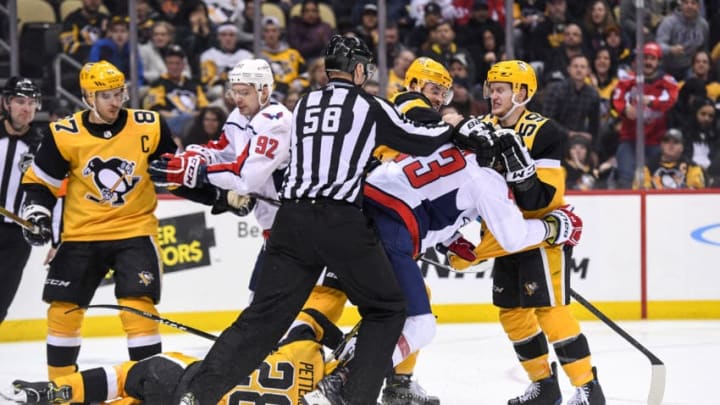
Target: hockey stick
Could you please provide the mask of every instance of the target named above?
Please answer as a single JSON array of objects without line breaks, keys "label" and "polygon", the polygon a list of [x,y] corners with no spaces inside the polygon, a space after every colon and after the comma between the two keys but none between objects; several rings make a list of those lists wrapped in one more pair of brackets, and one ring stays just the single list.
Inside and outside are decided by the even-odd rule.
[{"label": "hockey stick", "polygon": [[97,308],[101,308],[112,309],[130,312],[143,317],[151,319],[159,323],[208,339],[213,341],[217,340],[217,336],[189,326],[163,318],[149,312],[130,307],[129,306],[109,304],[97,304],[93,305],[89,305],[85,307],[79,307],[73,308],[65,312],[66,314],[75,311],[82,309]]},{"label": "hockey stick", "polygon": [[580,304],[633,346],[641,352],[650,360],[652,372],[651,376],[650,389],[647,402],[650,405],[660,405],[664,396],[666,376],[666,369],[664,363],[656,356],[629,334],[573,289],[570,289],[570,295]]},{"label": "hockey stick", "polygon": [[[570,288],[570,295],[580,304],[647,357],[651,363],[651,380],[647,403],[650,405],[658,405],[662,403],[665,389],[666,373],[666,369],[664,363],[656,356],[629,334],[621,328],[613,321],[593,305],[574,290]],[[449,271],[463,273],[467,271],[455,270],[452,267],[424,257],[422,255],[418,258],[424,262]]]},{"label": "hockey stick", "polygon": [[248,196],[265,202],[278,207],[282,205],[281,201],[268,197],[266,197],[262,195],[254,193],[248,193]]},{"label": "hockey stick", "polygon": [[12,212],[1,206],[0,207],[0,214],[8,218],[22,227],[28,230],[34,234],[40,233],[38,227],[31,222],[20,217]]}]

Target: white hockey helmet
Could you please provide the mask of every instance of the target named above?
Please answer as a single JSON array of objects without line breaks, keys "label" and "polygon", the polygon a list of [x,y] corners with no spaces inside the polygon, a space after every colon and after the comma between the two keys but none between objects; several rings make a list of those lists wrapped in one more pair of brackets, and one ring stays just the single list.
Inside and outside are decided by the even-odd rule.
[{"label": "white hockey helmet", "polygon": [[274,82],[273,73],[271,68],[267,61],[263,59],[246,59],[237,63],[233,69],[229,72],[228,76],[230,87],[234,84],[249,84],[254,86],[258,93],[258,99],[262,105],[262,90],[266,85],[268,88],[268,101],[273,90]]}]

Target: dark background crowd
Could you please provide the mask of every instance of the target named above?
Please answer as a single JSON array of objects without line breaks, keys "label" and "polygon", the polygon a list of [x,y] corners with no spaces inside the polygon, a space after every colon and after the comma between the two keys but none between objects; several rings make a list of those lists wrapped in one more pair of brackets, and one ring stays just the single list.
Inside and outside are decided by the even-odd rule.
[{"label": "dark background crowd", "polygon": [[[639,98],[635,88],[636,20],[635,0],[521,0],[513,2],[513,38],[505,38],[505,6],[502,0],[387,0],[388,21],[385,31],[387,58],[387,98],[401,90],[406,69],[416,57],[428,56],[444,64],[453,77],[454,98],[446,108],[469,116],[489,112],[482,85],[491,64],[507,58],[506,46],[511,39],[514,58],[528,61],[536,70],[540,90],[528,108],[556,120],[568,134],[567,152],[563,164],[567,171],[567,188],[576,190],[634,188],[666,189],[720,187],[720,129],[717,118],[720,92],[720,0],[646,0],[643,22],[644,92]],[[19,0],[21,74],[41,83],[50,119],[66,115],[79,107],[54,93],[56,82],[79,98],[77,70],[65,69],[59,78],[54,77],[50,62],[61,53],[80,63],[106,59],[130,75],[130,52],[137,54],[141,107],[159,111],[167,120],[179,146],[206,142],[219,136],[224,119],[234,105],[224,92],[228,71],[240,60],[260,56],[270,61],[276,79],[275,98],[292,109],[301,95],[326,83],[322,52],[332,34],[357,35],[378,51],[378,11],[376,1],[269,0],[262,3],[261,35],[262,55],[253,55],[254,2],[249,0],[137,0],[139,49],[129,49],[129,24],[126,1],[118,0]],[[644,103],[645,181],[641,186],[635,175],[635,123],[638,99]],[[35,20],[48,9],[47,23],[23,23],[22,7],[32,6]],[[0,49],[0,77],[7,77],[9,55]],[[378,77],[366,84],[365,91],[380,93]],[[7,18],[2,19],[1,37],[7,41]]]}]

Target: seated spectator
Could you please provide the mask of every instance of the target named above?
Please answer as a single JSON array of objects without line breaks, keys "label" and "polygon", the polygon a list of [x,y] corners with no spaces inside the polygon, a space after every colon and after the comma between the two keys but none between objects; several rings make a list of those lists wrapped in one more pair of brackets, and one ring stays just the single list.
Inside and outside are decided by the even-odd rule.
[{"label": "seated spectator", "polygon": [[584,44],[584,48],[588,53],[588,55],[592,55],[601,47],[607,44],[605,42],[606,31],[611,27],[617,27],[612,12],[606,0],[596,0],[589,2],[581,25],[583,32]]},{"label": "seated spectator", "polygon": [[677,81],[685,78],[690,68],[693,55],[699,50],[708,50],[709,27],[707,22],[700,13],[700,7],[699,0],[681,0],[678,9],[665,17],[657,28],[656,41],[662,48],[664,57],[663,65],[667,73],[671,74]]},{"label": "seated spectator", "polygon": [[586,191],[596,188],[597,178],[598,173],[591,155],[591,144],[586,138],[580,137],[574,137],[569,140],[565,155],[561,165],[565,169],[566,175],[566,190],[577,190]]},{"label": "seated spectator", "polygon": [[167,67],[167,73],[161,75],[159,79],[151,84],[144,102],[144,108],[158,111],[166,120],[173,135],[177,137],[181,136],[182,130],[188,121],[198,114],[200,108],[207,106],[208,102],[200,84],[183,74],[186,55],[179,45],[170,45],[165,54],[165,63]]},{"label": "seated spectator", "polygon": [[463,56],[467,63],[468,78],[471,83],[475,83],[476,73],[475,64],[469,52],[465,49],[457,46],[455,42],[455,32],[450,22],[446,21],[442,21],[432,30],[430,47],[422,53],[422,56],[429,57],[437,61],[445,66],[449,66],[452,59],[458,56]]},{"label": "seated spectator", "polygon": [[210,140],[216,140],[221,136],[223,125],[226,119],[227,115],[222,108],[215,106],[207,106],[200,109],[199,113],[195,117],[190,126],[186,128],[182,135],[176,142],[179,141],[180,147],[184,150],[187,146],[192,144],[201,145],[207,144]]},{"label": "seated spectator", "polygon": [[[687,78],[697,78],[702,80],[705,84],[707,96],[713,100],[718,100],[718,96],[720,96],[720,85],[714,72],[711,65],[710,54],[705,50],[698,50],[693,57],[689,77]],[[682,89],[685,80],[678,82],[678,86]]]},{"label": "seated spectator", "polygon": [[[138,44],[146,44],[152,39],[152,29],[159,16],[152,7],[149,0],[136,0],[136,7],[137,14]],[[124,9],[120,14],[127,13],[127,9]]]},{"label": "seated spectator", "polygon": [[299,89],[291,88],[288,92],[284,100],[283,99],[283,104],[289,109],[287,110],[293,111],[295,107],[301,96],[301,92]]},{"label": "seated spectator", "polygon": [[691,106],[698,99],[703,99],[707,97],[707,91],[702,79],[696,78],[692,78],[687,80],[679,90],[677,99],[667,115],[668,127],[680,128],[688,122],[693,120],[694,113]]},{"label": "seated spectator", "polygon": [[262,56],[267,59],[272,69],[275,82],[275,90],[286,95],[290,87],[295,87],[299,86],[300,76],[306,72],[306,65],[305,60],[297,50],[289,47],[286,41],[282,39],[283,30],[276,18],[271,16],[263,17],[262,24]]},{"label": "seated spectator", "polygon": [[192,73],[192,77],[197,78],[201,77],[201,71],[200,60],[201,54],[211,47],[212,42],[215,37],[212,25],[209,20],[207,8],[204,2],[199,2],[191,9],[186,14],[185,22],[181,25],[176,25],[176,36],[175,43],[180,44],[187,54],[187,59]]},{"label": "seated spectator", "polygon": [[538,61],[542,62],[550,59],[550,54],[556,48],[563,44],[567,25],[571,22],[568,13],[566,0],[548,0],[545,4],[545,14],[532,29],[525,33],[528,40],[524,47],[525,57],[532,62]]},{"label": "seated spectator", "polygon": [[685,154],[689,157],[690,161],[699,166],[706,171],[710,168],[712,157],[717,153],[720,148],[720,135],[716,127],[717,123],[715,105],[715,101],[709,98],[697,98],[692,102],[691,109],[694,113],[693,117],[685,123],[682,128],[684,143]]},{"label": "seated spectator", "polygon": [[200,4],[204,4],[202,0],[150,0],[152,8],[158,12],[158,19],[166,21],[173,25],[179,30],[181,26],[185,26],[188,21],[188,15]]},{"label": "seated spectator", "polygon": [[386,50],[388,69],[391,69],[395,60],[400,53],[410,49],[402,43],[397,22],[392,21],[388,21],[385,31]]},{"label": "seated spectator", "polygon": [[[131,52],[129,40],[129,18],[125,16],[113,16],[108,24],[107,37],[100,39],[93,44],[87,62],[97,62],[101,60],[106,60],[123,72],[126,77],[130,78],[130,52]],[[143,75],[143,71],[142,60],[139,55],[137,48],[132,50],[137,56],[138,85],[142,85],[144,80]]]},{"label": "seated spectator", "polygon": [[81,8],[74,11],[67,15],[63,22],[62,32],[60,36],[63,52],[71,56],[80,63],[85,63],[90,53],[90,49],[95,42],[103,37],[107,28],[109,17],[108,15],[100,11],[101,0],[83,0]]},{"label": "seated spectator", "polygon": [[[147,43],[139,46],[139,54],[142,61],[144,78],[146,83],[151,83],[158,79],[162,74],[167,72],[167,68],[164,61],[164,54],[168,46],[174,43],[175,32],[175,28],[166,21],[157,21],[152,28],[152,35],[151,40]],[[186,70],[183,72],[185,76],[192,77],[187,60],[186,62]]]},{"label": "seated spectator", "polygon": [[564,32],[563,41],[561,45],[553,49],[547,54],[547,58],[544,62],[544,83],[547,84],[556,81],[562,81],[567,77],[570,60],[575,56],[584,54],[582,45],[583,43],[583,34],[579,25],[571,23],[566,26]]},{"label": "seated spectator", "polygon": [[622,71],[623,77],[627,75],[627,72],[631,71],[635,55],[627,46],[625,42],[619,27],[617,26],[611,26],[607,28],[605,35],[605,42],[610,54],[612,62],[619,76]]},{"label": "seated spectator", "polygon": [[690,161],[684,154],[683,134],[680,130],[673,128],[669,128],[665,133],[660,142],[660,155],[654,159],[650,159],[645,167],[644,174],[644,189],[701,189],[705,188],[705,181],[703,172],[701,168]]},{"label": "seated spectator", "polygon": [[[671,12],[671,1],[649,1],[644,3],[643,12],[642,28],[644,36],[644,43],[655,41],[655,32],[657,27],[666,15]],[[620,23],[624,37],[629,39],[629,48],[635,45],[637,17],[636,0],[620,0]]]},{"label": "seated spectator", "polygon": [[472,79],[477,83],[484,83],[487,77],[487,73],[492,65],[501,60],[504,55],[504,49],[501,42],[498,41],[493,30],[489,28],[485,28],[481,33],[481,40],[477,45],[473,46],[468,49],[473,57],[476,65],[476,76]]},{"label": "seated spectator", "polygon": [[612,110],[611,101],[613,91],[619,81],[616,69],[612,62],[610,52],[607,47],[601,47],[596,53],[592,65],[592,71],[589,78],[591,84],[596,90],[600,99],[600,122],[599,127],[602,128],[608,124],[610,120],[617,116],[616,112]]},{"label": "seated spectator", "polygon": [[422,17],[416,19],[416,24],[408,33],[405,38],[406,45],[417,55],[427,50],[430,45],[430,31],[434,29],[442,20],[441,9],[437,4],[431,1],[426,4],[423,9]]},{"label": "seated spectator", "polygon": [[378,34],[377,30],[378,26],[377,5],[373,3],[368,3],[364,5],[360,23],[354,30],[356,36],[357,36],[366,44],[367,44],[377,57],[376,49],[378,42]]},{"label": "seated spectator", "polygon": [[415,58],[414,53],[408,49],[407,49],[400,52],[396,58],[394,59],[392,68],[388,71],[387,94],[387,99],[391,99],[396,94],[404,89],[404,83],[406,71]]},{"label": "seated spectator", "polygon": [[[469,21],[464,25],[458,26],[456,30],[456,42],[461,46],[465,47],[474,55],[472,48],[473,45],[481,44],[483,40],[483,32],[487,29],[491,29],[498,44],[504,44],[504,28],[496,21],[491,18],[489,11],[487,0],[475,0],[473,9],[470,15]],[[514,49],[518,50],[517,45]]]},{"label": "seated spectator", "polygon": [[253,58],[253,54],[247,50],[241,47],[237,39],[238,28],[229,22],[218,27],[217,32],[218,46],[212,47],[201,54],[200,58],[201,74],[200,82],[206,87],[209,99],[212,101],[220,97],[225,90],[228,72],[239,62],[243,60]]},{"label": "seated spectator", "polygon": [[328,83],[328,78],[326,73],[325,68],[324,58],[317,58],[309,65],[308,72],[308,81],[305,88],[303,89],[303,93],[306,93],[310,91],[316,90],[324,86]]},{"label": "seated spectator", "polygon": [[298,50],[307,62],[320,57],[321,57],[333,31],[329,24],[320,19],[318,1],[316,0],[303,0],[301,7],[301,15],[291,18],[287,28],[288,40],[290,46]]}]

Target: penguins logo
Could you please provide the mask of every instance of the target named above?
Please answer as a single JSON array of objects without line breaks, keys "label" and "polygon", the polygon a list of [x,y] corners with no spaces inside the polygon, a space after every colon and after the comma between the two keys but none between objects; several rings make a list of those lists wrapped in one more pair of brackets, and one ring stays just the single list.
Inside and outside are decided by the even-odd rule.
[{"label": "penguins logo", "polygon": [[86,198],[97,203],[103,203],[108,202],[113,206],[122,206],[125,202],[124,195],[134,189],[141,177],[133,175],[136,166],[135,162],[128,161],[117,158],[111,158],[105,161],[98,157],[92,157],[83,171],[83,176],[93,175],[93,180],[99,192],[99,197],[90,193],[86,194]]},{"label": "penguins logo", "polygon": [[139,282],[141,284],[142,284],[147,287],[148,286],[154,281],[154,277],[153,274],[148,271],[143,271],[139,273],[138,272]]}]

